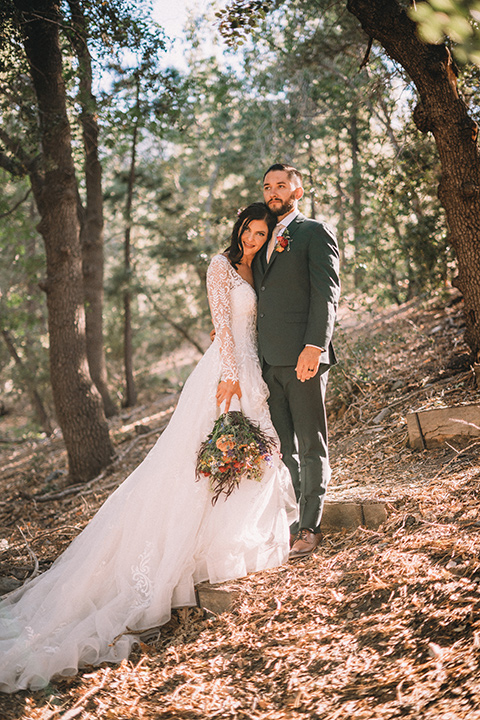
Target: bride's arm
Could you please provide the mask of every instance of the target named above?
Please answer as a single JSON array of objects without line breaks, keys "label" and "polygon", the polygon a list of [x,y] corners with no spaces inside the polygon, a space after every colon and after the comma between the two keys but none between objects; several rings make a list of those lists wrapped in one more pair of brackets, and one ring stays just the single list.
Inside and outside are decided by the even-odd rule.
[{"label": "bride's arm", "polygon": [[207,273],[207,289],[211,315],[215,330],[215,337],[219,339],[222,365],[222,375],[217,391],[216,398],[218,407],[225,401],[225,413],[229,410],[232,398],[235,394],[241,399],[241,392],[238,377],[238,371],[235,356],[235,345],[232,332],[232,317],[230,295],[230,282],[228,261],[220,256],[215,256],[210,263]]}]

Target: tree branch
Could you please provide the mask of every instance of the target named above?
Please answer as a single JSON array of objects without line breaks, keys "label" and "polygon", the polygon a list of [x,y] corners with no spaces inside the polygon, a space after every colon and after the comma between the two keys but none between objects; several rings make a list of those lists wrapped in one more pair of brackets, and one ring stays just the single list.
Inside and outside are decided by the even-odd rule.
[{"label": "tree branch", "polygon": [[171,319],[164,310],[162,319],[166,321],[170,325],[190,343],[191,343],[200,354],[204,355],[204,350],[201,346],[191,334],[183,327],[178,323]]},{"label": "tree branch", "polygon": [[369,37],[368,43],[363,60],[362,61],[359,68],[360,70],[364,68],[368,63],[371,50],[373,42],[373,38]]},{"label": "tree branch", "polygon": [[0,139],[8,150],[17,158],[20,163],[21,163],[27,168],[29,164],[33,161],[33,158],[23,151],[19,140],[15,139],[8,134],[4,129],[5,128],[0,127]]},{"label": "tree branch", "polygon": [[0,219],[4,218],[14,213],[17,208],[24,202],[26,201],[32,191],[32,190],[30,187],[24,197],[17,202],[11,209],[6,212],[2,214],[0,214]]},{"label": "tree branch", "polygon": [[38,206],[38,202],[43,188],[43,176],[41,172],[41,155],[34,156],[30,155],[23,150],[19,141],[12,138],[0,125],[0,140],[11,153],[14,157],[9,156],[7,153],[0,151],[0,166],[15,177],[23,177],[27,174],[30,179],[33,192]]},{"label": "tree branch", "polygon": [[22,164],[17,160],[10,157],[6,154],[0,151],[0,167],[7,171],[10,174],[16,177],[21,177],[25,175],[26,171]]},{"label": "tree branch", "polygon": [[30,155],[24,151],[19,140],[12,138],[0,125],[0,140],[4,145],[7,150],[11,152],[14,157],[11,157],[5,153],[0,152],[0,166],[16,177],[24,176],[29,174],[34,192],[41,187],[43,180],[38,168],[39,164],[39,156],[34,156]]}]

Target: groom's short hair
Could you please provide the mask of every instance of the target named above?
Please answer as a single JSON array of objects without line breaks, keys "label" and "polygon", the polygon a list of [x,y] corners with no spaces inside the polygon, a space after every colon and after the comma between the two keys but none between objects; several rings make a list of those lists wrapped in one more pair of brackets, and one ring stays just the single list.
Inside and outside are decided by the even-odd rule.
[{"label": "groom's short hair", "polygon": [[294,177],[298,180],[299,184],[303,187],[303,180],[301,172],[292,166],[287,164],[280,163],[276,163],[268,168],[263,177],[264,181],[267,174],[272,171],[285,171],[290,179]]}]

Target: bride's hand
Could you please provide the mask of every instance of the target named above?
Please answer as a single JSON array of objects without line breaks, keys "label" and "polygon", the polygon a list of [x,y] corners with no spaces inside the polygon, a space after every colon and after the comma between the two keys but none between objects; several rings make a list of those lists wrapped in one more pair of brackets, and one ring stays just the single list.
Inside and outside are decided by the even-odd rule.
[{"label": "bride's hand", "polygon": [[240,400],[242,395],[239,382],[237,381],[228,380],[226,381],[221,381],[218,386],[216,396],[217,406],[220,406],[225,400],[225,412],[228,412],[230,407],[231,401],[234,395],[237,395]]}]

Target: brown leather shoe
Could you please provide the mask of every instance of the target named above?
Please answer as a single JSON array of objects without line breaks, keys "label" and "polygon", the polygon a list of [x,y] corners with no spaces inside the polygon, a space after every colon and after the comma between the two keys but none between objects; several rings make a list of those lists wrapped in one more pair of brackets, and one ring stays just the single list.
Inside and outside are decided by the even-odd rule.
[{"label": "brown leather shoe", "polygon": [[313,551],[320,543],[322,539],[322,533],[315,533],[308,529],[302,529],[299,534],[289,554],[289,560],[292,560],[310,555]]},{"label": "brown leather shoe", "polygon": [[298,536],[298,532],[297,534],[290,534],[290,549],[292,548]]}]

